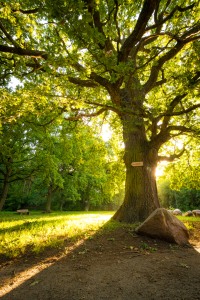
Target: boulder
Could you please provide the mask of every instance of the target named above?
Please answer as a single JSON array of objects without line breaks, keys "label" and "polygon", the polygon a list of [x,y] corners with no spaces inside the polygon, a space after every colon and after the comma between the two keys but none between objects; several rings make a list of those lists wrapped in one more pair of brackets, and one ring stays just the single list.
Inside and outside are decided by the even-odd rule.
[{"label": "boulder", "polygon": [[173,214],[173,210],[168,210],[168,213],[169,211],[172,215]]},{"label": "boulder", "polygon": [[180,209],[175,209],[173,212],[174,215],[181,215],[182,217],[182,213]]},{"label": "boulder", "polygon": [[193,213],[195,217],[200,217],[200,210],[193,210],[192,213]]},{"label": "boulder", "polygon": [[187,211],[184,215],[184,216],[189,217],[195,216],[194,215],[191,211]]},{"label": "boulder", "polygon": [[188,243],[189,236],[189,232],[185,225],[177,218],[165,209],[163,208],[158,208],[138,227],[135,230],[138,234],[151,237],[165,240],[169,242],[174,242],[180,245],[184,245]]}]

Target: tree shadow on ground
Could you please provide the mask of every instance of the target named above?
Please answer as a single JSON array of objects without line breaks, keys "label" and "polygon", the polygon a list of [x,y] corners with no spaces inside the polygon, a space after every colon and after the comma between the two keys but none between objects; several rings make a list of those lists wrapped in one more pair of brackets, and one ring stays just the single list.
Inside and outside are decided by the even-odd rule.
[{"label": "tree shadow on ground", "polygon": [[4,265],[0,273],[2,287],[0,294],[3,300],[70,299],[125,299],[192,299],[194,300],[199,299],[200,285],[199,287],[200,269],[200,253],[196,250],[200,240],[191,240],[192,244],[185,247],[181,247],[167,242],[136,235],[130,225],[122,225],[119,229],[108,230],[110,227],[106,224],[88,239],[82,239],[75,243],[66,241],[61,249],[50,249],[37,256],[25,256],[21,260],[15,263]]}]

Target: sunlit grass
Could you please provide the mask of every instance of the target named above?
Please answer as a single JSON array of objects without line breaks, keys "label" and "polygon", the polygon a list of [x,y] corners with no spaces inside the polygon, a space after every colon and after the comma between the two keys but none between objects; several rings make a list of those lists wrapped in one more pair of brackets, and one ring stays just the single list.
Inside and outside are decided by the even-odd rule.
[{"label": "sunlit grass", "polygon": [[[9,257],[15,257],[24,253],[27,248],[34,253],[38,253],[48,247],[60,247],[63,243],[65,239],[76,239],[84,237],[86,238],[93,234],[103,226],[112,216],[114,212],[56,212],[49,214],[41,214],[21,215],[21,216],[9,213],[4,213],[0,215],[0,253]],[[114,223],[104,228],[112,231],[116,226]]]},{"label": "sunlit grass", "polygon": [[196,228],[195,224],[196,222],[200,222],[200,218],[196,217],[189,217],[181,216],[177,216],[178,219],[183,222],[189,231],[194,230],[195,226]]},{"label": "sunlit grass", "polygon": [[191,222],[200,222],[200,218],[196,217],[190,217],[180,216],[176,216],[178,219],[184,223],[189,221],[189,222],[193,221]]},{"label": "sunlit grass", "polygon": [[[0,214],[0,253],[11,258],[22,255],[27,249],[35,254],[41,252],[46,248],[51,247],[61,247],[63,244],[65,239],[75,241],[82,238],[87,239],[98,231],[99,234],[106,232],[108,233],[120,227],[125,226],[125,224],[117,222],[108,222],[111,217],[113,216],[114,212],[56,212],[49,214],[43,214],[36,212],[31,212],[31,215],[17,215],[16,213],[4,212]],[[192,229],[192,222],[200,222],[200,218],[179,216],[177,217],[190,229]],[[133,228],[137,225],[128,225]]]}]

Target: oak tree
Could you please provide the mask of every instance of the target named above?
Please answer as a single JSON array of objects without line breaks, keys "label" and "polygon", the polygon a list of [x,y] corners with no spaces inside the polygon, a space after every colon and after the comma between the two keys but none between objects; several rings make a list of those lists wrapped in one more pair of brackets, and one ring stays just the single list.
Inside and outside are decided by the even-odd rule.
[{"label": "oak tree", "polygon": [[[88,117],[98,116],[112,111],[118,116],[123,127],[123,136],[125,147],[124,161],[126,168],[126,189],[124,203],[114,216],[115,220],[130,222],[142,221],[148,217],[151,212],[160,206],[157,194],[155,172],[158,162],[163,159],[172,160],[181,156],[183,150],[168,157],[161,157],[158,152],[164,144],[176,136],[198,134],[199,96],[199,78],[200,23],[199,21],[200,5],[198,0],[140,0],[136,1],[122,0],[85,0],[31,1],[21,0],[15,2],[8,0],[2,4],[0,19],[1,82],[5,86],[11,75],[24,79],[24,96],[27,92],[32,102],[38,97],[48,105],[52,102],[57,103],[60,111],[65,112],[65,118],[72,121]],[[132,162],[141,162],[142,166],[132,166]]]}]

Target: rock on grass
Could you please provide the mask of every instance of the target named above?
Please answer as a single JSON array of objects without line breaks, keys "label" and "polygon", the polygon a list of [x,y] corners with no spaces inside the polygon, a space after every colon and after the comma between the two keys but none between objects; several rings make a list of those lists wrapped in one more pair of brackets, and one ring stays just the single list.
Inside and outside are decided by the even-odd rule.
[{"label": "rock on grass", "polygon": [[178,219],[164,208],[158,208],[138,227],[135,230],[138,234],[151,237],[165,240],[169,242],[174,242],[180,245],[184,245],[188,243],[189,237],[189,232],[185,225]]}]

